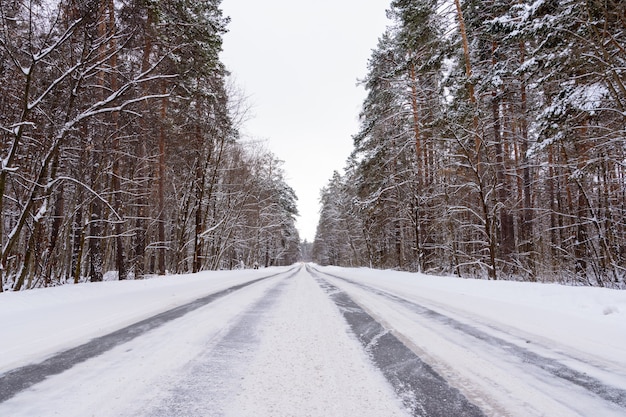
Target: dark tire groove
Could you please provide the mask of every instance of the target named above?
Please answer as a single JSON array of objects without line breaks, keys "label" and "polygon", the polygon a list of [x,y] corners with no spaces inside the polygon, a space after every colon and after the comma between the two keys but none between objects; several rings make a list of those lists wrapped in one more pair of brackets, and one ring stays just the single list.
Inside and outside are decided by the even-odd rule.
[{"label": "dark tire groove", "polygon": [[223,416],[229,401],[235,401],[234,394],[230,389],[235,381],[242,380],[260,342],[258,328],[267,312],[271,310],[279,300],[289,281],[295,274],[290,274],[267,291],[262,298],[246,309],[223,337],[188,365],[183,379],[170,385],[157,402],[145,412],[145,417],[196,416]]},{"label": "dark tire groove", "polygon": [[366,312],[345,293],[322,278],[318,272],[307,266],[308,272],[315,277],[319,284],[323,288],[338,307],[354,333],[376,365],[391,384],[404,404],[414,416],[425,417],[484,417],[484,413],[476,405],[472,403],[456,388],[452,386],[428,364],[423,361],[410,349]]}]

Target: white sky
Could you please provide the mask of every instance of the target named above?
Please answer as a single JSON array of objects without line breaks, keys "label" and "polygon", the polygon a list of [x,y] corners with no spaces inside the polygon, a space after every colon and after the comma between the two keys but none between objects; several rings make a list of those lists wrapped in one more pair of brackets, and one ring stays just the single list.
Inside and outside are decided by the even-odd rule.
[{"label": "white sky", "polygon": [[366,75],[368,58],[388,23],[385,12],[391,0],[223,0],[222,7],[225,15],[231,17],[229,32],[224,38],[224,49],[222,59],[248,97],[253,116],[245,125],[242,131],[246,138],[267,140],[267,146],[284,164],[287,182],[297,193],[300,216],[297,223],[301,238],[313,242],[319,214],[319,193],[331,177],[334,169],[341,172],[352,149],[352,136],[358,130],[358,116],[365,94],[364,89],[355,83]]}]

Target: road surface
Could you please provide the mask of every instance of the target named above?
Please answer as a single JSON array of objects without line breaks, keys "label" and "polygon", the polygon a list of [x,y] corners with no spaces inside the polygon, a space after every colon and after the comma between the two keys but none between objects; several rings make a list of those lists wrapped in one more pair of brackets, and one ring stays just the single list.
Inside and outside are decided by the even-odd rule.
[{"label": "road surface", "polygon": [[355,279],[355,273],[342,276],[312,265],[299,265],[289,270],[254,279],[211,294],[51,356],[45,360],[0,374],[0,416],[163,416],[426,416],[430,417],[497,416],[626,416],[626,376],[598,363],[568,355],[538,341],[518,337],[516,331],[459,316],[453,306],[444,306]]}]

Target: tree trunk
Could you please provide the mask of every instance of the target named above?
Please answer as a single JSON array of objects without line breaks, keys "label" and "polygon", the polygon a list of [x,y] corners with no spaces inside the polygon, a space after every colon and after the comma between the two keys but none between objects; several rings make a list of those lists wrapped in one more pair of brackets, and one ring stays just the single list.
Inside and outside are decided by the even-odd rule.
[{"label": "tree trunk", "polygon": [[424,159],[422,149],[422,145],[420,125],[419,110],[417,94],[417,79],[413,60],[410,57],[409,70],[410,84],[411,90],[410,99],[412,111],[413,130],[415,146],[415,168],[416,188],[414,195],[412,212],[414,215],[415,251],[416,257],[416,264],[419,272],[423,271],[423,266],[424,256],[421,243],[421,235],[420,230],[421,226],[420,207],[420,196],[422,192],[424,176]]},{"label": "tree trunk", "polygon": [[[161,275],[165,275],[166,271],[165,260],[166,255],[165,226],[166,219],[165,212],[165,153],[165,124],[167,113],[167,98],[163,98],[161,101],[161,108],[160,112],[161,118],[161,123],[159,133],[159,151],[158,174],[158,207],[159,211],[158,222],[158,238],[159,242],[158,253],[158,273]],[[165,84],[163,81],[162,90],[164,94],[166,91]]]},{"label": "tree trunk", "polygon": [[[145,256],[147,229],[146,221],[148,204],[144,188],[140,186],[136,214],[136,219],[135,223],[136,233],[134,245],[134,275],[136,279],[143,277],[146,263]],[[149,170],[146,166],[148,133],[144,133],[151,128],[145,123],[145,118],[140,118],[140,125],[142,134],[137,145],[138,170],[140,181],[148,184]],[[144,33],[144,40],[141,69],[142,73],[148,72],[150,66],[150,58],[152,54],[153,46],[152,30],[153,20],[153,11],[148,8],[147,13],[146,25]],[[143,106],[143,113],[146,115],[150,114],[150,103],[144,101]]]},{"label": "tree trunk", "polygon": [[[82,222],[83,208],[78,206],[73,223],[73,238],[72,236],[73,244],[72,259],[71,268],[73,276],[73,280],[76,285],[79,281],[81,276],[82,259],[85,236],[84,229]],[[79,190],[76,197],[77,202],[81,202],[81,194]]]},{"label": "tree trunk", "polygon": [[[522,215],[522,221],[520,237],[522,248],[522,252],[526,254],[530,262],[530,269],[533,275],[535,274],[534,268],[533,225],[532,190],[530,161],[528,157],[528,146],[529,142],[528,133],[527,105],[526,82],[522,77],[520,85],[520,96],[521,100],[520,107],[520,130],[521,144],[520,148],[521,152],[522,178],[523,190]],[[520,41],[520,64],[524,65],[525,59],[525,49],[524,42]],[[550,203],[552,205],[553,192],[552,191]],[[553,166],[549,163],[551,170]]]},{"label": "tree trunk", "polygon": [[[496,155],[496,163],[495,167],[496,175],[496,179],[497,199],[499,207],[500,233],[500,244],[499,246],[500,254],[505,262],[510,262],[515,249],[515,244],[513,218],[508,207],[507,203],[509,188],[505,172],[504,154],[503,149],[501,133],[500,110],[501,101],[497,89],[492,90],[492,109],[494,140],[494,144]],[[495,55],[497,47],[496,42],[492,42],[492,67],[495,68],[496,64],[496,59]]]},{"label": "tree trunk", "polygon": [[465,22],[461,7],[460,0],[455,0],[455,3],[462,41],[467,81],[467,86],[470,103],[474,113],[473,120],[474,137],[476,157],[476,162],[479,174],[481,171],[481,161],[480,154],[482,146],[482,140],[478,128],[477,100],[475,95],[474,86],[471,79],[472,75],[472,69],[468,37],[467,35]]},{"label": "tree trunk", "polygon": [[[115,211],[119,214],[122,207],[122,200],[120,178],[121,178],[120,165],[119,161],[120,157],[119,116],[118,112],[111,113],[112,123],[112,153],[113,157],[112,174],[112,179],[111,183],[114,201],[113,206]],[[127,278],[127,271],[124,256],[123,237],[123,223],[121,219],[118,219],[115,224],[115,242],[116,268],[118,272],[118,280],[124,280]],[[118,87],[117,72],[117,54],[113,54],[110,60],[111,73],[110,76],[110,85],[112,91],[117,91]],[[113,34],[116,32],[115,25],[115,13],[114,0],[109,0],[108,5],[108,26],[109,33]],[[115,36],[111,36],[111,50],[117,50],[117,44]]]},{"label": "tree trunk", "polygon": [[195,222],[194,239],[194,253],[193,272],[199,272],[201,269],[202,254],[203,248],[201,236],[203,227],[203,213],[202,209],[204,196],[205,171],[203,162],[201,157],[199,156],[197,161],[195,182],[196,194]]},{"label": "tree trunk", "polygon": [[65,208],[64,187],[60,186],[58,190],[58,194],[55,205],[52,222],[49,235],[49,243],[46,250],[47,258],[45,262],[46,268],[44,280],[46,286],[51,284],[53,271],[54,271],[56,263],[54,253],[58,239],[60,234],[63,221],[63,215]]},{"label": "tree trunk", "polygon": [[98,282],[103,280],[103,260],[101,244],[101,223],[102,219],[100,202],[94,199],[91,204],[91,211],[89,233],[89,241],[90,269],[89,273],[91,282]]}]

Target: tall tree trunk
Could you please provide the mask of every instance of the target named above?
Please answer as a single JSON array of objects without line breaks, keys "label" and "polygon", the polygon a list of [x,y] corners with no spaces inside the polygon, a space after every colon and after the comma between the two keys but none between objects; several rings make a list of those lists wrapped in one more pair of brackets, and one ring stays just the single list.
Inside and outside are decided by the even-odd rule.
[{"label": "tall tree trunk", "polygon": [[421,145],[420,125],[419,110],[417,94],[417,80],[414,63],[410,58],[409,66],[410,88],[411,88],[410,99],[412,114],[412,122],[415,148],[416,166],[416,175],[418,186],[418,192],[421,191],[422,178],[423,172],[422,166],[423,160]]},{"label": "tall tree trunk", "polygon": [[[515,244],[513,218],[508,207],[507,203],[509,187],[505,171],[504,154],[501,133],[500,110],[501,101],[497,89],[492,90],[492,109],[494,140],[494,145],[496,153],[496,166],[495,164],[496,177],[497,199],[499,207],[500,233],[500,243],[499,247],[501,256],[505,262],[509,262],[515,249]],[[496,52],[497,46],[496,42],[492,42],[492,68],[496,68]]]},{"label": "tall tree trunk", "polygon": [[548,176],[546,180],[549,201],[548,205],[550,216],[550,250],[548,256],[550,257],[552,266],[551,271],[555,272],[558,267],[556,260],[559,255],[558,249],[560,246],[560,234],[559,221],[557,217],[558,204],[561,200],[560,193],[555,185],[555,179],[556,173],[554,153],[554,146],[549,146],[547,150],[548,156]]},{"label": "tall tree trunk", "polygon": [[[119,115],[118,111],[111,114],[112,122],[112,152],[113,156],[112,173],[112,179],[111,183],[114,201],[113,208],[119,214],[122,207],[121,182],[121,176],[119,158],[120,160]],[[115,224],[115,242],[116,268],[118,272],[118,279],[123,280],[127,279],[127,271],[124,257],[123,234],[123,223],[121,219],[118,219]],[[112,91],[117,91],[118,87],[117,72],[117,54],[113,54],[110,60],[110,84]],[[115,11],[114,0],[109,0],[108,5],[109,28],[109,33],[115,34]],[[111,50],[117,50],[117,44],[115,36],[111,36]]]},{"label": "tall tree trunk", "polygon": [[[520,86],[520,96],[521,100],[520,107],[520,121],[519,125],[521,142],[520,150],[521,154],[523,194],[522,209],[522,221],[520,237],[522,248],[522,252],[526,254],[530,262],[530,270],[534,278],[535,272],[534,262],[533,231],[533,218],[532,195],[531,170],[528,154],[529,145],[527,111],[527,103],[526,82],[522,75]],[[523,40],[520,43],[520,64],[523,65],[525,61],[525,46]],[[553,192],[552,190],[550,204],[553,205]],[[553,165],[549,164],[551,170]]]},{"label": "tall tree trunk", "polygon": [[[89,269],[90,282],[98,282],[103,280],[103,260],[101,240],[102,234],[102,212],[101,203],[98,198],[93,198],[90,207],[89,230],[89,254],[90,258]],[[98,149],[92,149],[90,158],[91,174],[91,188],[97,191],[97,180],[99,173],[100,159]]]},{"label": "tall tree trunk", "polygon": [[[136,212],[136,219],[135,223],[136,233],[134,245],[134,274],[135,278],[143,278],[146,263],[145,256],[147,230],[146,219],[148,214],[146,209],[148,204],[144,188],[140,186]],[[141,118],[140,121],[141,134],[136,148],[139,167],[137,171],[141,182],[148,184],[149,170],[146,160],[147,156],[147,143],[149,136],[146,132],[150,130],[150,126],[146,124],[145,118]],[[144,40],[141,69],[142,73],[148,72],[150,66],[150,60],[153,50],[153,45],[152,28],[154,21],[154,12],[150,7],[147,11],[146,25],[144,33]],[[143,114],[147,117],[150,113],[150,103],[144,101],[143,106]]]},{"label": "tall tree trunk", "polygon": [[[166,255],[165,224],[166,219],[165,212],[165,164],[165,144],[166,128],[165,124],[167,113],[167,98],[161,99],[161,108],[160,113],[161,117],[161,121],[159,133],[159,151],[158,174],[158,207],[159,211],[158,220],[158,238],[159,242],[158,255],[158,273],[164,276],[166,272],[165,259]],[[165,84],[163,81],[162,88],[162,93],[166,92]]]},{"label": "tall tree trunk", "polygon": [[471,79],[472,75],[472,67],[468,39],[465,22],[460,2],[460,0],[455,0],[455,4],[457,12],[457,18],[459,22],[459,28],[461,35],[462,44],[464,55],[468,94],[472,110],[474,112],[473,119],[474,138],[476,157],[476,162],[479,174],[481,171],[481,161],[480,154],[482,147],[482,141],[479,130],[477,107],[478,105],[473,84]]},{"label": "tall tree trunk", "polygon": [[410,99],[412,111],[413,130],[415,146],[415,155],[416,165],[415,167],[416,189],[414,194],[412,212],[414,214],[415,244],[416,264],[418,268],[418,272],[422,272],[424,268],[422,264],[424,260],[424,255],[422,249],[420,228],[421,228],[420,205],[420,197],[422,192],[424,171],[423,167],[425,162],[423,159],[419,111],[417,92],[417,79],[413,60],[410,57],[409,70],[410,84],[411,90]]},{"label": "tall tree trunk", "polygon": [[[0,217],[4,212],[4,201],[8,176],[16,161],[19,155],[18,151],[25,133],[26,125],[30,118],[31,111],[29,104],[36,66],[34,61],[25,74],[24,86],[22,91],[21,104],[21,112],[18,123],[15,124],[16,128],[7,154],[2,161],[2,169],[0,169]],[[5,278],[8,274],[8,268],[7,261],[9,253],[13,244],[11,241],[17,239],[9,236],[5,245],[4,228],[5,224],[3,216],[0,220],[0,292],[2,292],[4,286]]]},{"label": "tall tree trunk", "polygon": [[[97,198],[92,198],[90,210],[89,227],[89,253],[90,257],[89,270],[90,282],[98,282],[103,280],[104,268],[104,261],[102,251],[102,209],[100,200]],[[96,142],[96,136],[99,134],[102,138],[105,134],[101,125],[94,129],[97,133],[91,139],[90,154],[91,180],[91,188],[97,192],[100,188],[98,185],[101,165],[103,161],[102,151]],[[99,53],[101,57],[106,56],[106,45],[105,40],[107,36],[107,26],[106,13],[108,6],[108,2],[102,2],[100,5],[97,28],[98,38],[100,42]],[[100,93],[102,99],[106,98],[106,71],[100,70],[97,76]],[[102,147],[104,147],[104,139],[100,139],[102,142]]]}]

